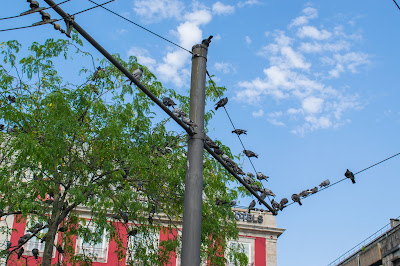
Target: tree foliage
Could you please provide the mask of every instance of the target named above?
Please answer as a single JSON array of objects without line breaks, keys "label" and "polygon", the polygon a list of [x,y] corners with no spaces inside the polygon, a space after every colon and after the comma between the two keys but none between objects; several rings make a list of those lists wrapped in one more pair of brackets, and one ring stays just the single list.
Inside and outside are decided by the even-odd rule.
[{"label": "tree foliage", "polygon": [[[0,66],[0,121],[5,127],[0,134],[0,206],[2,216],[17,214],[21,218],[42,222],[47,234],[36,233],[46,242],[42,265],[50,265],[54,240],[60,227],[67,228],[62,235],[63,250],[70,261],[77,264],[90,263],[92,257],[74,254],[71,238],[78,235],[88,242],[97,243],[101,234],[105,229],[109,238],[115,240],[119,248],[118,257],[125,256],[124,244],[128,235],[121,233],[116,221],[122,223],[127,230],[148,239],[152,232],[175,229],[179,232],[179,222],[182,218],[184,183],[186,168],[186,137],[183,132],[171,131],[173,121],[158,118],[159,108],[143,93],[127,82],[125,77],[106,60],[93,60],[92,54],[82,51],[82,43],[75,33],[72,40],[59,40],[49,39],[42,44],[34,43],[20,56],[21,45],[16,41],[1,42],[0,49],[2,62]],[[239,237],[235,220],[229,206],[215,206],[216,197],[229,201],[237,197],[237,192],[227,187],[233,178],[214,160],[205,153],[204,170],[204,194],[202,236],[202,257],[214,265],[225,265],[224,256],[227,240]],[[135,259],[141,260],[144,265],[165,265],[172,251],[179,250],[180,236],[178,232],[175,238],[152,247],[144,241],[134,241]],[[114,55],[130,72],[141,66],[145,70],[141,81],[156,97],[170,96],[178,100],[182,109],[188,113],[189,98],[163,86],[146,67],[139,64],[133,55],[126,61]],[[67,67],[76,68],[77,59],[84,62],[79,76],[68,80],[64,77]],[[210,83],[207,89],[207,100],[214,101],[225,89]],[[233,251],[238,264],[244,265],[247,261],[240,253]],[[16,253],[20,245],[13,242],[10,251]],[[206,122],[212,118],[213,110],[207,110]],[[86,210],[88,217],[82,216],[82,210]],[[226,153],[230,154],[229,148],[224,147]],[[90,230],[94,224],[96,230]]]}]

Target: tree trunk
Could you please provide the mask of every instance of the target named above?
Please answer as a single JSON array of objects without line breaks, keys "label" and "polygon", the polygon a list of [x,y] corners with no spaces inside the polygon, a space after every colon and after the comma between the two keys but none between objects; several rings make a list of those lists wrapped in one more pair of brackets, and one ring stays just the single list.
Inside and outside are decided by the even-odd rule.
[{"label": "tree trunk", "polygon": [[53,254],[53,251],[55,239],[57,232],[58,227],[57,223],[53,222],[54,223],[50,224],[49,225],[48,231],[45,238],[45,247],[43,255],[43,259],[42,266],[51,266],[51,262]]}]

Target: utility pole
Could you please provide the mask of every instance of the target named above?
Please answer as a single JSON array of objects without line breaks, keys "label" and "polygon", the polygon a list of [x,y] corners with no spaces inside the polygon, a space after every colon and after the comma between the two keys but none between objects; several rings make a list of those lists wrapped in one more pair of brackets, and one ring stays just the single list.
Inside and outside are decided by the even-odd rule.
[{"label": "utility pole", "polygon": [[203,172],[203,158],[204,140],[205,136],[204,129],[205,95],[206,63],[207,59],[207,46],[202,44],[198,44],[192,47],[193,54],[192,59],[191,85],[190,94],[190,105],[189,118],[198,126],[194,128],[195,135],[189,137],[188,144],[187,167],[185,182],[182,241],[181,265],[188,266],[200,266],[201,233],[202,215]]}]

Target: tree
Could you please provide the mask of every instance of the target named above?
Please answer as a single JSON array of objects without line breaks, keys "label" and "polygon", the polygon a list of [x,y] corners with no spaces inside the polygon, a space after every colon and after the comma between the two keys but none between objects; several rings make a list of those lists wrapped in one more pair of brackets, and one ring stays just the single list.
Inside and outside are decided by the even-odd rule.
[{"label": "tree", "polygon": [[[7,256],[18,251],[22,244],[35,235],[46,242],[43,257],[43,265],[50,265],[54,246],[54,240],[61,226],[64,230],[61,246],[57,248],[58,252],[65,252],[72,262],[90,261],[89,257],[75,255],[71,244],[71,237],[78,234],[88,241],[99,242],[99,232],[105,229],[119,245],[119,257],[125,256],[122,243],[127,240],[119,232],[115,221],[121,221],[129,232],[139,232],[148,237],[152,231],[158,230],[162,223],[153,216],[161,214],[167,218],[168,229],[177,228],[177,221],[182,219],[184,182],[186,168],[185,147],[186,136],[181,132],[170,131],[174,126],[165,119],[157,119],[157,109],[149,98],[127,83],[125,77],[106,60],[95,61],[90,53],[82,51],[82,43],[75,33],[71,41],[49,39],[42,44],[34,42],[20,59],[19,54],[21,46],[17,41],[1,42],[2,63],[0,67],[0,122],[4,124],[4,132],[0,132],[0,200],[1,216],[18,214],[19,219],[31,219],[40,223],[32,229],[32,234],[18,244],[14,242]],[[202,236],[202,256],[214,265],[225,265],[226,259],[222,256],[227,248],[227,240],[239,237],[235,221],[229,205],[217,206],[215,202],[216,197],[229,201],[237,197],[237,191],[226,186],[235,180],[211,157],[206,154],[204,165],[204,194]],[[144,265],[163,265],[173,251],[179,247],[180,238],[178,234],[174,239],[163,241],[159,246],[151,248],[135,242],[135,258],[141,259]],[[139,65],[135,57],[130,57],[126,63],[119,56],[115,55],[124,66],[132,71],[140,66],[145,70],[141,82],[158,97],[168,95],[178,100],[182,109],[188,113],[189,98],[178,94],[174,90],[165,88],[145,66]],[[61,70],[77,64],[71,61],[79,56],[91,60],[90,67],[84,65],[76,82],[66,81]],[[210,83],[207,89],[207,100],[214,101],[225,89]],[[89,230],[89,224],[75,211],[79,207],[89,208],[91,216],[90,223],[96,226],[95,232]],[[233,257],[242,265],[246,263],[246,258],[236,250],[232,250]],[[206,115],[206,124],[212,117],[213,111],[209,110]],[[231,156],[229,149],[221,144],[227,154]]]}]

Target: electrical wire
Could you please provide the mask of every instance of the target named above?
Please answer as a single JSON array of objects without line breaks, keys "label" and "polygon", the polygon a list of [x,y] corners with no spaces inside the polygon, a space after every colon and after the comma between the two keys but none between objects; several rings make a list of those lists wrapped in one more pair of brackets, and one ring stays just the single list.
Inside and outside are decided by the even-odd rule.
[{"label": "electrical wire", "polygon": [[[27,15],[32,14],[34,13],[31,13],[27,14],[23,14],[22,16],[22,14],[14,16],[8,17],[0,18],[0,21],[3,20],[11,19],[21,17]],[[58,4],[48,7],[47,7],[41,10],[45,10],[55,7],[53,6],[58,6],[70,1],[72,0],[66,0]]]},{"label": "electrical wire", "polygon": [[395,0],[392,1],[396,4],[396,5],[399,10],[400,10],[400,7]]},{"label": "electrical wire", "polygon": [[[37,25],[32,25],[20,27],[6,29],[0,30],[0,32],[2,32],[16,30],[28,28],[44,25],[47,25],[45,24],[41,24]],[[114,0],[110,0],[110,1],[103,3],[103,4],[92,7],[73,14],[70,16],[74,16],[88,11],[98,7],[116,1]],[[59,19],[55,21],[53,22],[57,22],[62,20],[64,19]],[[49,24],[48,22],[47,24]]]},{"label": "electrical wire", "polygon": [[[380,164],[397,156],[400,155],[400,153],[395,154],[381,161],[363,169],[353,174],[356,175],[365,171]],[[330,185],[320,189],[315,193],[311,194],[306,197],[301,200],[303,200],[307,198],[312,195],[317,194],[317,193],[333,186],[349,178],[346,177]],[[287,207],[295,203],[296,202],[292,202],[289,204],[285,206]]]},{"label": "electrical wire", "polygon": [[[237,129],[234,124],[228,112],[228,111],[225,106],[223,107],[230,122],[234,130],[236,130]],[[221,95],[217,92],[215,85],[214,86],[215,82],[212,79],[207,70],[206,73],[209,78],[212,82],[214,90],[217,94],[220,99],[221,99]],[[255,173],[257,173],[257,170],[256,170],[254,165],[251,159],[249,159],[251,158],[246,156],[249,160]],[[246,150],[245,146],[239,135],[237,135],[238,138],[244,150]],[[267,179],[266,181],[268,181]]]},{"label": "electrical wire", "polygon": [[[193,53],[189,50],[173,42],[158,34],[142,26],[115,12],[105,7],[101,6],[102,8],[115,15],[137,26],[158,37],[180,48],[192,54]],[[87,0],[94,4],[98,5],[97,3],[91,0]]]}]

